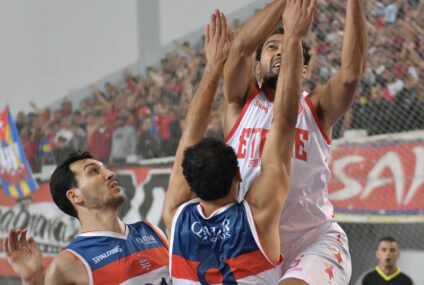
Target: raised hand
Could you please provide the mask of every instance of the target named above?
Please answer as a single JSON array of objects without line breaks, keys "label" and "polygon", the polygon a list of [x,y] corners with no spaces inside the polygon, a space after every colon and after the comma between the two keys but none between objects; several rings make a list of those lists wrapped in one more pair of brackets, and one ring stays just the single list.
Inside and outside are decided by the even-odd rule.
[{"label": "raised hand", "polygon": [[316,8],[317,0],[287,0],[287,4],[282,16],[283,25],[286,35],[295,39],[302,39],[308,32],[311,26],[313,18]]},{"label": "raised hand", "polygon": [[211,17],[211,21],[205,28],[205,40],[204,47],[207,63],[212,66],[223,67],[227,58],[232,40],[234,36],[228,30],[227,21],[225,15],[217,9]]},{"label": "raised hand", "polygon": [[3,242],[4,249],[8,261],[14,270],[24,283],[32,283],[42,278],[43,268],[43,257],[40,251],[39,251],[33,238],[31,237],[27,239],[26,235],[27,233],[27,229],[11,229],[8,235]]}]

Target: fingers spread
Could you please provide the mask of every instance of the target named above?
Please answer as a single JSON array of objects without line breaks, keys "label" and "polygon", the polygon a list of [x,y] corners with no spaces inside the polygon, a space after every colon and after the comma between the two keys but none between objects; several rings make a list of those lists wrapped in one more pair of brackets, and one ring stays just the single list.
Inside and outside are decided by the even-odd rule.
[{"label": "fingers spread", "polygon": [[209,24],[207,24],[205,28],[205,44],[209,43],[210,39],[210,30],[211,28]]},{"label": "fingers spread", "polygon": [[28,243],[31,250],[33,252],[38,249],[37,248],[35,241],[33,237],[31,237],[28,239]]},{"label": "fingers spread", "polygon": [[19,246],[22,247],[26,247],[24,248],[28,247],[27,236],[26,238],[27,230],[28,229],[23,229],[25,230],[22,230],[18,237]]},{"label": "fingers spread", "polygon": [[317,2],[317,0],[311,0],[309,5],[308,8],[308,16],[310,17],[314,15],[315,13]]},{"label": "fingers spread", "polygon": [[210,36],[213,37],[215,36],[216,26],[216,14],[213,14],[211,17],[211,25]]},{"label": "fingers spread", "polygon": [[216,17],[216,36],[219,38],[221,35],[221,26],[222,28],[221,21],[222,21],[221,18],[221,14],[218,9],[217,11],[216,9],[215,13]]},{"label": "fingers spread", "polygon": [[3,247],[5,252],[7,256],[10,256],[11,254],[11,250],[9,246],[9,237],[6,237],[3,242]]},{"label": "fingers spread", "polygon": [[224,14],[222,13],[224,12],[220,12],[221,26],[221,35],[225,37],[226,37],[227,33],[227,20]]}]

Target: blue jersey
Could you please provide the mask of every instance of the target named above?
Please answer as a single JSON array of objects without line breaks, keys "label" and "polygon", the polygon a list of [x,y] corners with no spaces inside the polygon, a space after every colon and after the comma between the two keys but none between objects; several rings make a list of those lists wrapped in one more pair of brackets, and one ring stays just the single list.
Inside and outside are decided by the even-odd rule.
[{"label": "blue jersey", "polygon": [[167,245],[160,230],[156,228],[152,225],[144,222],[140,222],[127,225],[127,235],[106,231],[97,231],[82,233],[71,242],[65,250],[75,255],[84,265],[88,273],[89,280],[89,284],[123,284],[130,285],[135,284],[144,285],[150,284],[165,285],[169,284],[169,258]]},{"label": "blue jersey", "polygon": [[273,264],[264,252],[255,229],[253,217],[249,206],[246,201],[231,204],[219,209],[208,217],[204,216],[198,200],[192,200],[179,208],[174,218],[171,233],[171,261],[170,266],[171,278],[174,285],[187,284],[277,284],[281,276],[280,264]]}]

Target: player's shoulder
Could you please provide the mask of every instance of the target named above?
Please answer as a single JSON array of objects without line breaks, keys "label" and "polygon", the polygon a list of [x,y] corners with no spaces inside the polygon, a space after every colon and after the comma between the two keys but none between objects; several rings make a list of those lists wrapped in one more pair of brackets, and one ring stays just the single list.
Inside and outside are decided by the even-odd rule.
[{"label": "player's shoulder", "polygon": [[409,276],[402,272],[400,272],[400,275],[404,281],[404,284],[411,285],[413,285],[414,284],[412,280]]},{"label": "player's shoulder", "polygon": [[49,266],[46,272],[46,284],[88,284],[88,277],[87,272],[82,263],[70,251],[64,250],[57,255],[53,260]]}]

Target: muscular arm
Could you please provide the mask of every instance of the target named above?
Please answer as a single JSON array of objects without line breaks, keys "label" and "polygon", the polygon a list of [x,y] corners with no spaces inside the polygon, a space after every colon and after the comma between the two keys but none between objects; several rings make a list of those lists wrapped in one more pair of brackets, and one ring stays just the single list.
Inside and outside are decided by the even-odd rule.
[{"label": "muscular arm", "polygon": [[337,121],[348,109],[352,102],[358,85],[363,76],[365,69],[367,54],[367,36],[366,25],[361,0],[348,0],[345,28],[345,33],[343,43],[341,63],[341,69],[330,79],[328,83],[318,88],[311,95],[311,99],[316,108],[320,109],[323,113],[323,118],[324,127],[331,138],[332,127]]},{"label": "muscular arm", "polygon": [[[179,206],[194,197],[184,176],[182,167],[183,155],[186,148],[200,141],[203,137],[207,129],[208,121],[212,108],[213,101],[217,90],[219,79],[223,70],[229,47],[229,41],[225,16],[221,13],[215,13],[211,26],[211,30],[209,33],[207,28],[205,39],[205,49],[207,57],[207,64],[198,88],[190,104],[186,120],[186,127],[180,140],[170,178],[168,189],[165,198],[163,213],[163,218],[168,231],[170,233],[173,217]],[[212,35],[212,28],[217,30],[216,35]]]},{"label": "muscular arm", "polygon": [[302,82],[303,58],[301,40],[309,29],[315,8],[316,0],[311,1],[309,7],[298,0],[289,4],[283,18],[286,29],[286,37],[283,43],[284,55],[281,60],[281,64],[274,105],[274,119],[264,147],[261,165],[261,173],[252,185],[247,193],[246,199],[251,206],[258,232],[265,250],[278,261],[280,251],[279,228],[278,226],[281,212],[287,197],[290,182],[291,162],[297,118]]},{"label": "muscular arm", "polygon": [[65,251],[62,251],[52,262],[48,268],[46,272],[45,279],[45,285],[50,285],[63,284],[63,285],[70,284],[68,285],[88,284],[88,275],[86,270],[83,265],[76,257],[72,256],[72,254]]},{"label": "muscular arm", "polygon": [[262,44],[281,20],[281,15],[286,4],[286,0],[275,0],[270,4],[250,19],[240,30],[237,34],[231,46],[228,58],[224,70],[224,94],[227,105],[227,116],[225,125],[226,133],[232,127],[243,105],[243,100],[254,78],[252,66],[253,61],[251,57],[257,47]]}]

